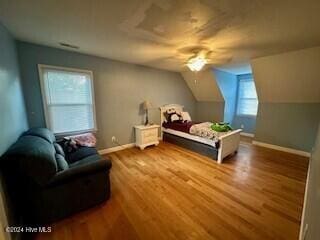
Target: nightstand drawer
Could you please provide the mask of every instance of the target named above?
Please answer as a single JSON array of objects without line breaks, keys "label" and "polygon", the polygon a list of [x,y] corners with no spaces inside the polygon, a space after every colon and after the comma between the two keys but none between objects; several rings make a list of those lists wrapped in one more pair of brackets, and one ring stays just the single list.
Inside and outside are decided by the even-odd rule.
[{"label": "nightstand drawer", "polygon": [[157,137],[158,135],[158,129],[156,128],[152,129],[144,130],[142,132],[143,139],[144,138],[155,136]]},{"label": "nightstand drawer", "polygon": [[142,138],[142,142],[145,143],[155,142],[158,141],[158,137],[153,135],[151,136],[143,136]]},{"label": "nightstand drawer", "polygon": [[145,147],[153,145],[158,145],[159,143],[159,129],[160,127],[161,126],[153,124],[155,125],[146,125],[148,126],[142,125],[138,125],[134,127],[135,129],[136,146],[138,146],[142,151]]},{"label": "nightstand drawer", "polygon": [[142,132],[142,141],[145,143],[158,141],[158,130],[156,127],[155,129],[151,129],[145,130]]}]

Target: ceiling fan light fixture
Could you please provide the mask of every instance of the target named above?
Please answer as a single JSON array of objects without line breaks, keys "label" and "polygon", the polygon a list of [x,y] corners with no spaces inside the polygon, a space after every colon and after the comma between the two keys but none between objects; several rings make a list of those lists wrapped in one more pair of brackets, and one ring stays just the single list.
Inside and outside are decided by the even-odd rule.
[{"label": "ceiling fan light fixture", "polygon": [[187,63],[188,68],[192,71],[199,71],[207,64],[207,60],[201,57],[195,57],[190,59],[189,59]]}]

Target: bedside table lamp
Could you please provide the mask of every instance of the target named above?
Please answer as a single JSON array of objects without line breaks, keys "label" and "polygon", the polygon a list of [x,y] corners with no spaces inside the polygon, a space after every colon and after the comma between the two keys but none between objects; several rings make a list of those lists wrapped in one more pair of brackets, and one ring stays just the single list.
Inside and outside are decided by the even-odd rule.
[{"label": "bedside table lamp", "polygon": [[148,115],[148,109],[152,108],[152,104],[148,101],[146,99],[143,103],[143,109],[145,110],[146,114],[145,126],[149,124]]}]

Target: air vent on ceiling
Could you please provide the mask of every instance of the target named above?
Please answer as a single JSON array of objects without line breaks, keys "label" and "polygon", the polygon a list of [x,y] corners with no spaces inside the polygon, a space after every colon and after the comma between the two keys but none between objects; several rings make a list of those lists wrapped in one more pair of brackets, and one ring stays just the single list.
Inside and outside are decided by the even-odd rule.
[{"label": "air vent on ceiling", "polygon": [[72,45],[67,43],[59,42],[59,43],[61,46],[70,48],[75,49],[79,49],[79,47],[75,45]]}]

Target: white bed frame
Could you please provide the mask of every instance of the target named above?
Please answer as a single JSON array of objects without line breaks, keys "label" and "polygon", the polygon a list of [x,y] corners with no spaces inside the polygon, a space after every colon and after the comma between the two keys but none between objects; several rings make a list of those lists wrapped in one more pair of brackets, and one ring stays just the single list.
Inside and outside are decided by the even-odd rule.
[{"label": "white bed frame", "polygon": [[[217,161],[220,165],[221,164],[223,159],[227,156],[231,154],[236,153],[238,150],[239,145],[240,141],[240,134],[242,130],[240,129],[236,129],[238,130],[231,131],[231,132],[220,137],[219,136],[220,144],[218,151],[218,157]],[[164,113],[169,109],[175,108],[174,109],[179,112],[182,112],[184,107],[182,105],[176,104],[168,104],[161,107],[160,108],[160,116],[161,138],[162,140],[163,133],[163,129],[162,124],[165,120]]]}]

